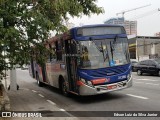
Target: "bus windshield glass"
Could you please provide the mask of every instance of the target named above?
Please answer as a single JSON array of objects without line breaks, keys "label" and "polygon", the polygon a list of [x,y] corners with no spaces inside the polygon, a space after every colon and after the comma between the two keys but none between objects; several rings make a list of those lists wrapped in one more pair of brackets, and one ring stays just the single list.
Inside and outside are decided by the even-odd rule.
[{"label": "bus windshield glass", "polygon": [[122,65],[129,63],[129,62],[128,43],[127,38],[117,38],[113,39],[109,39],[97,40],[93,40],[93,39],[89,41],[80,41],[81,49],[81,58],[80,67],[84,69],[94,69],[108,67]]}]

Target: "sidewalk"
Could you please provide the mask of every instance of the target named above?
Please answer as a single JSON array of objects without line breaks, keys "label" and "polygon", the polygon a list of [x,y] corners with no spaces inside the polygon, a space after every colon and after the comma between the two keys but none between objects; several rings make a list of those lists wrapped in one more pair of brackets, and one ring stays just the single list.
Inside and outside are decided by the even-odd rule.
[{"label": "sidewalk", "polygon": [[[8,91],[8,93],[10,100],[11,107],[11,111],[25,112],[26,111],[33,112],[37,112],[41,113],[42,112],[42,116],[46,116],[45,117],[33,118],[34,117],[28,118],[20,118],[18,117],[10,119],[12,120],[55,120],[53,119],[58,120],[76,120],[78,119],[74,117],[70,117],[71,115],[62,111],[62,110],[55,105],[51,105],[44,99],[39,97],[38,94],[39,93],[35,93],[30,90],[26,88],[25,90],[24,88],[17,91]],[[47,113],[43,113],[45,111],[55,111],[55,112],[56,114],[59,110],[58,116],[67,116],[65,117],[57,117],[56,118],[57,114],[54,116],[54,112],[52,113],[51,114],[46,112]],[[41,99],[43,100],[40,100]],[[53,117],[50,117],[51,116]]]},{"label": "sidewalk", "polygon": [[[50,119],[55,120],[53,119],[58,120],[75,120],[79,119],[75,117],[65,111],[62,110],[64,109],[58,108],[56,104],[52,103],[53,102],[45,99],[46,98],[40,97],[39,92],[36,92],[27,88],[24,86],[22,87],[20,87],[20,89],[16,91],[8,90],[10,91],[6,90],[6,91],[10,100],[11,111],[15,111],[23,113],[28,112],[36,112],[41,114],[42,111],[42,116],[44,116],[45,117],[40,117],[36,118],[32,117],[28,118],[22,117],[23,118],[19,117],[5,118],[0,118],[0,120],[52,120]],[[7,83],[9,83],[9,81],[10,77],[7,77]],[[4,85],[4,80],[2,82]],[[49,114],[48,112],[49,110]]]}]

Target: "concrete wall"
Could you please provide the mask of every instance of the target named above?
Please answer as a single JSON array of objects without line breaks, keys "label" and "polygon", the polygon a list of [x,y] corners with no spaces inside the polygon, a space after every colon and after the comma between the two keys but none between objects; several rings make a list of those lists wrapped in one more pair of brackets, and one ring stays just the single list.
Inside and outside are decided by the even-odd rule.
[{"label": "concrete wall", "polygon": [[136,39],[136,59],[139,59],[140,62],[140,60],[149,59],[149,55],[153,55],[158,54],[159,58],[160,56],[160,37],[153,37],[141,36],[137,36]]}]

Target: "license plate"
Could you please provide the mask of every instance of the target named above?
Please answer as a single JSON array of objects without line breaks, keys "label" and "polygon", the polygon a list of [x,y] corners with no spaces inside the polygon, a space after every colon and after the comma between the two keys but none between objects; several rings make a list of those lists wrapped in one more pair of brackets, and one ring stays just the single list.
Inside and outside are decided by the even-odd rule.
[{"label": "license plate", "polygon": [[117,88],[117,85],[109,85],[111,86],[107,86],[107,89],[111,90],[109,89],[113,89]]}]

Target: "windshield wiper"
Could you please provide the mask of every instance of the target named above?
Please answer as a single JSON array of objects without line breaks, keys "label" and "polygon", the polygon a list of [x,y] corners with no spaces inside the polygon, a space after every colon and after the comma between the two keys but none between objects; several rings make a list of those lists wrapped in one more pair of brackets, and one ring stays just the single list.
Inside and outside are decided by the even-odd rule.
[{"label": "windshield wiper", "polygon": [[94,43],[96,47],[99,51],[103,53],[103,49],[100,49],[96,44],[95,40],[93,40],[90,36],[89,40],[93,42],[91,43]]},{"label": "windshield wiper", "polygon": [[108,62],[109,60],[109,54],[107,48],[105,53],[106,57],[104,59],[104,63],[108,57]]},{"label": "windshield wiper", "polygon": [[101,44],[101,49],[97,46],[95,40],[93,40],[90,36],[89,40],[90,38],[90,42],[91,40],[95,45],[97,49],[101,52],[102,52],[104,61],[105,61],[104,52],[102,45],[102,41]]},{"label": "windshield wiper", "polygon": [[113,60],[113,52],[115,49],[115,44],[118,38],[117,34],[114,39],[113,43],[112,44],[110,40],[110,46],[112,58],[112,62]]}]

